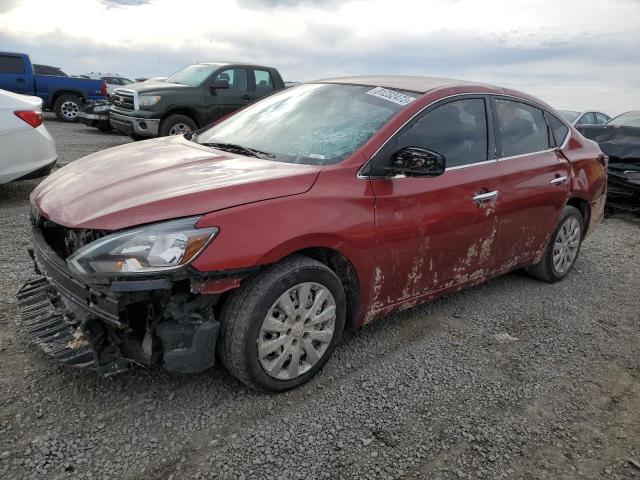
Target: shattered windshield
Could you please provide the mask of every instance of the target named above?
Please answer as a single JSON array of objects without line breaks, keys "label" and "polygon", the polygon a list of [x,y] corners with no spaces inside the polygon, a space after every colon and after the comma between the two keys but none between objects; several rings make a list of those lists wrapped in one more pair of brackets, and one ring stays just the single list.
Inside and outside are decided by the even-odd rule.
[{"label": "shattered windshield", "polygon": [[303,84],[270,96],[201,133],[194,140],[198,143],[216,148],[228,147],[250,149],[261,153],[271,159],[291,163],[316,164],[325,165],[339,162],[359,148],[393,116],[416,98],[418,94],[379,87],[336,84]]},{"label": "shattered windshield", "polygon": [[215,64],[195,64],[186,67],[173,74],[165,80],[168,83],[175,83],[192,86],[198,86],[212,74],[220,65]]},{"label": "shattered windshield", "polygon": [[619,126],[623,126],[640,127],[640,111],[631,111],[620,115],[610,120],[607,125]]}]

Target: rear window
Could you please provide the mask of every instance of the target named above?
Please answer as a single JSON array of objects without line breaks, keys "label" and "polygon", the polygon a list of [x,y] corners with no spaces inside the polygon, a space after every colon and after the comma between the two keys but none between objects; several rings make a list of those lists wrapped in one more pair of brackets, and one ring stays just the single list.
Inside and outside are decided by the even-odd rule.
[{"label": "rear window", "polygon": [[558,110],[559,113],[570,122],[572,122],[576,120],[580,114],[581,113],[577,111],[565,110]]},{"label": "rear window", "polygon": [[19,74],[25,73],[24,63],[21,57],[12,56],[4,55],[0,55],[0,73]]},{"label": "rear window", "polygon": [[254,71],[255,83],[257,91],[270,91],[274,89],[273,82],[271,75],[268,71],[264,70],[255,69]]},{"label": "rear window", "polygon": [[543,151],[549,149],[549,136],[546,122],[542,110],[538,108],[521,102],[503,99],[496,99],[498,127],[502,144],[502,157],[508,157]]}]

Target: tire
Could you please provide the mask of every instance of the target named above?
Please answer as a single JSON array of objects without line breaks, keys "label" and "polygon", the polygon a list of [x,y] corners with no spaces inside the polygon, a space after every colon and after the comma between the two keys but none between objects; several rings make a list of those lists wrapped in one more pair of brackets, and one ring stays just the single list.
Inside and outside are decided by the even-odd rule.
[{"label": "tire", "polygon": [[71,94],[63,94],[58,97],[54,103],[53,110],[57,118],[61,121],[69,123],[77,123],[79,119],[78,115],[82,101],[79,96]]},{"label": "tire", "polygon": [[159,130],[159,136],[180,135],[197,130],[197,125],[190,117],[180,114],[172,114],[162,120]]},{"label": "tire", "polygon": [[[299,386],[310,380],[325,364],[341,338],[345,326],[346,305],[344,289],[337,275],[325,265],[306,256],[296,255],[267,268],[248,280],[227,299],[220,316],[221,328],[218,343],[218,351],[223,363],[229,372],[246,385],[257,390],[275,392],[285,391]],[[293,309],[290,316],[285,313],[281,301],[286,295]],[[307,297],[306,308],[300,309],[299,292]],[[317,306],[313,314],[313,304],[318,301]],[[272,325],[277,325],[277,331],[270,329]],[[305,313],[311,318],[304,321]],[[314,317],[318,324],[312,326]],[[315,339],[321,337],[323,343]],[[265,322],[269,313],[269,322]],[[273,345],[280,345],[274,350]]]},{"label": "tire", "polygon": [[135,141],[139,141],[150,138],[151,137],[144,137],[139,135],[135,133],[130,133],[129,132],[128,137]]},{"label": "tire", "polygon": [[[560,217],[557,228],[552,236],[546,251],[543,257],[539,262],[528,267],[528,271],[532,276],[550,283],[554,283],[561,280],[566,277],[573,267],[578,257],[584,233],[584,220],[580,211],[576,208],[572,206],[565,206]],[[558,242],[564,242],[565,247],[560,247],[566,261],[563,265],[559,265],[558,262],[554,262],[554,250],[557,250]],[[580,230],[576,232],[573,227],[577,227]],[[570,240],[575,236],[575,240]],[[574,245],[573,250],[570,245]]]}]

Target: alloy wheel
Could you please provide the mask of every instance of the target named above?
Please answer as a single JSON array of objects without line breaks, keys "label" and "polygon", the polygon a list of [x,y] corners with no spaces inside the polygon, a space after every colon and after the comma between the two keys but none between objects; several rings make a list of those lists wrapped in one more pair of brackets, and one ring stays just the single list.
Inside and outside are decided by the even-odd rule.
[{"label": "alloy wheel", "polygon": [[336,307],[335,299],[328,288],[316,282],[305,282],[294,286],[282,294],[272,306],[263,320],[257,342],[258,355],[261,366],[268,375],[279,380],[290,380],[298,377],[308,371],[319,362],[331,344],[335,333]]},{"label": "alloy wheel", "polygon": [[575,261],[579,250],[581,237],[581,229],[580,224],[575,217],[569,217],[562,225],[558,231],[554,244],[552,261],[554,269],[557,273],[561,275],[567,272],[571,267]]},{"label": "alloy wheel", "polygon": [[73,120],[78,116],[79,112],[79,107],[77,103],[68,100],[63,103],[60,108],[62,114],[66,119]]},{"label": "alloy wheel", "polygon": [[188,133],[192,131],[190,127],[187,124],[183,123],[177,123],[173,125],[169,131],[169,135],[179,135]]}]

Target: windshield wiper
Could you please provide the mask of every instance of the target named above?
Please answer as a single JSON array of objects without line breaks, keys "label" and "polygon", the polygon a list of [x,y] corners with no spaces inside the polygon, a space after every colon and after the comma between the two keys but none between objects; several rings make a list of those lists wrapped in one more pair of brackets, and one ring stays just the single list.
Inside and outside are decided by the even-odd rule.
[{"label": "windshield wiper", "polygon": [[229,143],[201,143],[201,145],[216,148],[221,150],[228,151],[234,153],[238,153],[253,157],[260,158],[275,158],[275,155],[270,153],[258,150],[240,145]]}]

